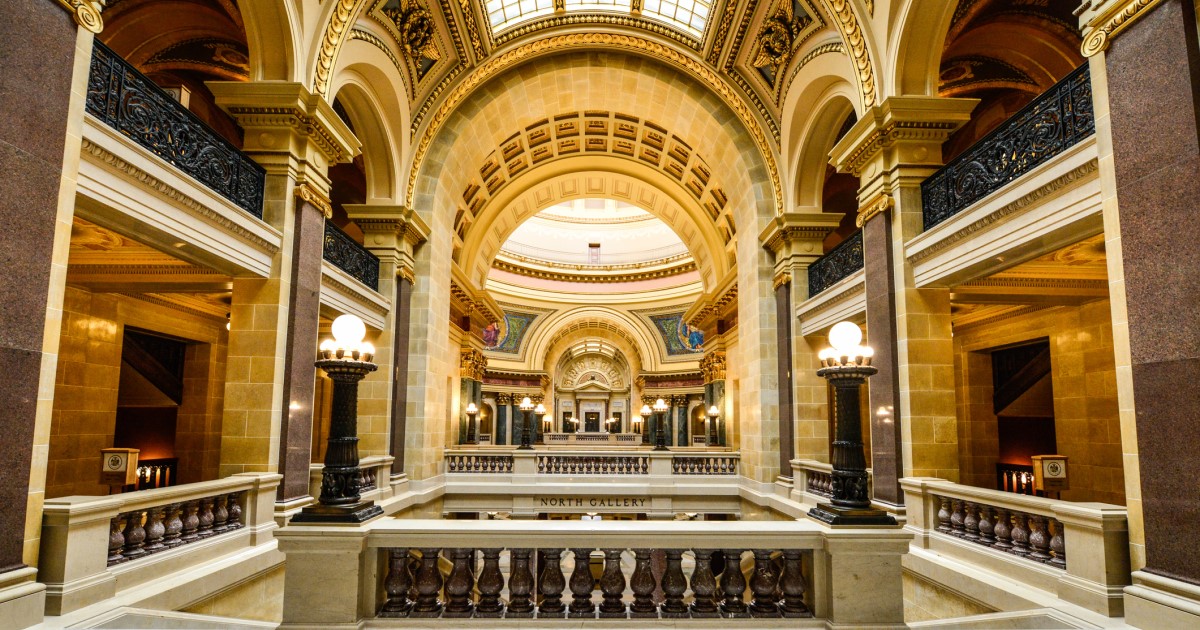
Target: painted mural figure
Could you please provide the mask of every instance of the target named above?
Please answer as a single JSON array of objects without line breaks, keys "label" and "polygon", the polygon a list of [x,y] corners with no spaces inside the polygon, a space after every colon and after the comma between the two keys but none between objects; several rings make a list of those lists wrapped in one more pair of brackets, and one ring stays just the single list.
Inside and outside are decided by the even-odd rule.
[{"label": "painted mural figure", "polygon": [[499,326],[495,323],[489,323],[487,327],[483,330],[483,337],[484,346],[489,349],[495,348],[499,342]]}]

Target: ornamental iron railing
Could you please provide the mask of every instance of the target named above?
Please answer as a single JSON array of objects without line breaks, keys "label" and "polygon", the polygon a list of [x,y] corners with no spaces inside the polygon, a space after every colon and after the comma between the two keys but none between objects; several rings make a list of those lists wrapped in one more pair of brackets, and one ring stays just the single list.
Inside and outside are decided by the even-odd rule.
[{"label": "ornamental iron railing", "polygon": [[1089,69],[1086,62],[923,182],[922,189],[924,228],[929,229],[945,221],[1093,134],[1095,127]]},{"label": "ornamental iron railing", "polygon": [[353,277],[366,286],[373,290],[378,291],[379,278],[379,258],[366,249],[347,234],[338,228],[331,221],[325,221],[323,258],[330,263]]},{"label": "ornamental iron railing", "polygon": [[265,176],[265,170],[213,130],[199,118],[113,51],[97,41],[92,54],[86,102],[86,111],[256,218],[262,219]]},{"label": "ornamental iron railing", "polygon": [[864,267],[862,231],[858,230],[822,257],[811,264],[808,271],[808,297],[813,297]]}]

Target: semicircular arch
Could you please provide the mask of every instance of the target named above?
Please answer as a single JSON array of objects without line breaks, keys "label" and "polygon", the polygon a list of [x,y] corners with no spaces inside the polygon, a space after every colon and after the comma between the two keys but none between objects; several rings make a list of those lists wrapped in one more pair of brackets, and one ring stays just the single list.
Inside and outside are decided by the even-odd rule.
[{"label": "semicircular arch", "polygon": [[275,80],[305,82],[305,75],[303,66],[298,57],[304,46],[301,38],[304,31],[297,10],[296,3],[286,0],[254,0],[256,1],[238,3],[246,33],[250,64],[250,81]]},{"label": "semicircular arch", "polygon": [[555,365],[562,354],[574,343],[584,338],[595,337],[611,342],[619,351],[623,352],[632,370],[654,370],[659,363],[651,331],[642,322],[625,312],[610,308],[595,306],[586,306],[557,313],[539,328],[537,337],[530,341],[530,361],[540,361],[539,369],[547,369]]}]

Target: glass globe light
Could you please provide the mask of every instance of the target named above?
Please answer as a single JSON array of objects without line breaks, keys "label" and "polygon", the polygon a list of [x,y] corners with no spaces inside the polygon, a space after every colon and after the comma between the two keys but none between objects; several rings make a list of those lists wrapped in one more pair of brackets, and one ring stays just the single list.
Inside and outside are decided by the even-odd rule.
[{"label": "glass globe light", "polygon": [[334,338],[340,347],[349,349],[358,346],[362,341],[366,333],[365,325],[361,319],[354,315],[350,314],[345,314],[336,318],[333,322],[331,328]]},{"label": "glass globe light", "polygon": [[662,398],[658,398],[654,405],[654,410],[657,412],[662,412],[666,410],[668,406]]},{"label": "glass globe light", "polygon": [[640,416],[647,417],[651,415],[652,411],[649,405],[644,405],[640,410]]},{"label": "glass globe light", "polygon": [[543,404],[539,403],[534,410],[537,415],[544,415],[546,411],[545,407]]},{"label": "glass globe light", "polygon": [[837,351],[839,355],[852,355],[857,353],[859,345],[863,338],[861,329],[854,323],[847,321],[843,321],[833,326],[829,334],[828,339],[831,344]]},{"label": "glass globe light", "polygon": [[465,410],[467,414],[472,415],[477,413],[478,409],[475,403],[472,402],[467,405],[466,410]]}]

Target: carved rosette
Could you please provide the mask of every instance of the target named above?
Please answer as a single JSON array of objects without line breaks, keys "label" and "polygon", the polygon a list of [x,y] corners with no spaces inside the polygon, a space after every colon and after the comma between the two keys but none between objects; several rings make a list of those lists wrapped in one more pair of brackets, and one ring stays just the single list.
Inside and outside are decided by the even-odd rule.
[{"label": "carved rosette", "polygon": [[462,348],[460,355],[460,376],[467,379],[482,382],[487,365],[487,359],[482,352],[472,348]]},{"label": "carved rosette", "polygon": [[435,40],[436,28],[435,23],[431,13],[426,7],[416,2],[411,2],[406,7],[398,8],[387,8],[383,10],[385,15],[392,20],[400,36],[400,43],[409,57],[415,62],[423,59],[438,60],[440,56]]},{"label": "carved rosette", "polygon": [[703,376],[704,383],[708,383],[725,380],[726,376],[727,361],[725,352],[721,351],[713,351],[706,354],[700,362],[700,366]]}]

